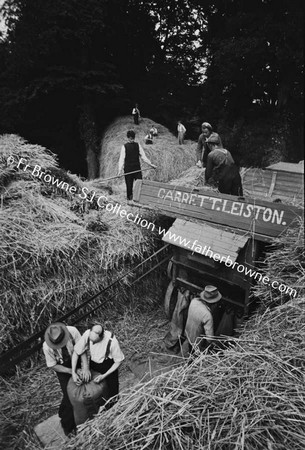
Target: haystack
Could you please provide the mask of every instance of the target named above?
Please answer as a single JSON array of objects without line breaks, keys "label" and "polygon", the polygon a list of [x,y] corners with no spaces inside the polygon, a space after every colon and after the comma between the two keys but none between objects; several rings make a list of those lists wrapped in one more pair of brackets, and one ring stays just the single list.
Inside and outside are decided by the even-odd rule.
[{"label": "haystack", "polygon": [[[117,119],[111,124],[105,132],[101,144],[100,167],[100,178],[106,178],[117,175],[119,158],[121,147],[127,141],[126,134],[129,129],[133,129],[136,133],[136,141],[141,144],[146,154],[153,164],[157,165],[157,170],[151,170],[143,172],[143,177],[152,180],[166,182],[176,177],[182,172],[195,164],[195,152],[196,144],[191,141],[186,141],[184,145],[179,145],[176,137],[165,127],[147,118],[142,118],[138,126],[133,124],[133,120],[131,116],[125,116]],[[146,145],[144,141],[145,135],[154,123],[158,130],[158,137],[155,137],[153,145]],[[142,163],[142,169],[147,168],[147,165]]]},{"label": "haystack", "polygon": [[304,217],[298,220],[298,226],[294,228],[290,228],[276,239],[273,242],[269,247],[264,262],[260,264],[262,270],[269,279],[278,282],[278,286],[282,285],[281,289],[275,289],[270,286],[263,283],[257,283],[253,289],[254,295],[260,299],[260,310],[264,310],[268,307],[283,304],[293,297],[305,295],[305,258],[304,235]]},{"label": "haystack", "polygon": [[[75,186],[79,190],[85,186],[91,190],[92,186],[58,168],[58,163],[54,155],[43,147],[28,144],[18,136],[8,135],[0,137],[0,187],[1,197],[0,220],[0,261],[2,272],[0,283],[1,298],[0,345],[3,351],[23,340],[32,333],[42,328],[53,319],[59,317],[82,301],[97,292],[118,276],[118,272],[126,269],[151,251],[153,244],[153,236],[131,222],[97,207],[96,202],[91,204],[83,200],[74,192],[70,193],[49,184],[32,175],[31,170],[16,169],[18,160],[23,157],[32,168],[37,164],[53,176]],[[97,193],[107,195],[111,201],[108,191],[99,188],[94,188]],[[9,156],[14,157],[14,162],[8,166],[6,161]],[[89,213],[83,215],[84,209]],[[98,210],[89,210],[94,207]]]}]

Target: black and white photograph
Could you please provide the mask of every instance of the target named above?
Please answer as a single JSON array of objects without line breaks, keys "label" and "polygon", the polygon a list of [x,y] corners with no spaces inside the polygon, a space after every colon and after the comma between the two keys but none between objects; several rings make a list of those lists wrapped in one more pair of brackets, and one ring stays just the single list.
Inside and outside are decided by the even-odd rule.
[{"label": "black and white photograph", "polygon": [[295,0],[0,0],[0,450],[305,450],[305,278],[304,205],[304,1]]}]

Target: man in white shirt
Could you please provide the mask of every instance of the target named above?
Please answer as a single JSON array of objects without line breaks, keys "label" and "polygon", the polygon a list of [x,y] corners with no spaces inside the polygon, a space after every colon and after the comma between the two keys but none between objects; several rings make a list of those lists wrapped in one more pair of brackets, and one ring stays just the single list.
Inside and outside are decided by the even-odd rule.
[{"label": "man in white shirt", "polygon": [[200,293],[200,296],[193,299],[190,304],[185,329],[185,334],[186,340],[183,345],[183,352],[186,356],[189,350],[189,345],[192,349],[196,342],[199,343],[199,348],[202,350],[214,341],[214,332],[215,334],[214,319],[216,319],[219,323],[219,317],[216,317],[221,313],[221,309],[219,309],[219,302],[222,297],[218,290],[215,286],[209,285]]},{"label": "man in white shirt", "polygon": [[[63,398],[58,413],[61,420],[61,424],[66,435],[72,432],[76,427],[74,419],[73,410],[67,392],[67,386],[72,374],[72,370],[71,359],[75,344],[80,340],[81,336],[77,328],[71,326],[67,326],[63,323],[57,322],[50,325],[45,332],[43,347],[47,367],[55,371],[60,383],[63,394]],[[76,373],[75,380],[78,384],[82,383],[80,378]]]},{"label": "man in white shirt", "polygon": [[184,144],[184,137],[186,130],[186,129],[182,123],[180,122],[182,121],[178,121],[177,129],[178,133],[178,144],[180,145]]},{"label": "man in white shirt", "polygon": [[[132,200],[133,192],[133,184],[134,180],[138,179],[142,179],[142,175],[140,163],[140,157],[148,164],[155,169],[156,166],[152,164],[150,160],[147,158],[141,145],[135,142],[135,133],[133,130],[129,130],[127,133],[128,142],[121,147],[121,151],[119,160],[118,171],[118,176],[122,175],[124,169],[125,176],[125,180],[127,192],[127,200]],[[128,174],[131,172],[137,172],[135,173]]]},{"label": "man in white shirt", "polygon": [[86,359],[86,363],[83,363],[83,380],[88,382],[91,378],[91,374],[90,369],[99,372],[101,375],[94,379],[94,382],[98,383],[105,379],[108,385],[110,397],[117,395],[119,391],[118,369],[124,359],[124,355],[121,350],[118,342],[115,336],[111,332],[104,329],[103,325],[99,324],[95,324],[83,334],[81,338],[74,347],[74,352],[72,358],[72,377],[76,383],[77,377],[76,369],[79,356],[89,353],[90,357],[90,366],[88,363],[88,359]]}]

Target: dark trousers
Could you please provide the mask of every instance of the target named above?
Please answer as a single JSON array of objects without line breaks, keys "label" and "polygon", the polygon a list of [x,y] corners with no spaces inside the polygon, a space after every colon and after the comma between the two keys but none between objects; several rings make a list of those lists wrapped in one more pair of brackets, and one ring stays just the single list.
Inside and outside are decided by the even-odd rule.
[{"label": "dark trousers", "polygon": [[73,408],[69,399],[67,392],[67,386],[71,376],[70,374],[62,373],[57,372],[57,374],[60,384],[63,396],[59,409],[58,414],[61,420],[61,424],[63,428],[66,435],[73,431],[76,427],[75,421],[74,419]]},{"label": "dark trousers", "polygon": [[[119,391],[119,382],[118,369],[112,373],[105,378],[105,380],[107,383],[109,391],[109,398],[113,397],[117,395]],[[90,369],[100,373],[103,374],[107,372],[114,363],[113,359],[109,358],[106,361],[105,359],[103,363],[97,363],[93,361],[90,361]],[[111,402],[109,402],[106,408],[107,409],[114,405],[114,404],[117,400],[116,399]]]},{"label": "dark trousers", "polygon": [[134,124],[138,125],[139,123],[139,114],[135,113],[137,114],[132,115],[134,116]]},{"label": "dark trousers", "polygon": [[139,170],[139,172],[128,175],[125,175],[125,180],[127,192],[127,198],[128,200],[132,200],[133,196],[133,184],[134,180],[138,179],[142,179],[142,174],[140,170],[141,169],[134,169],[126,170],[125,168],[125,172],[131,172],[137,170]]}]

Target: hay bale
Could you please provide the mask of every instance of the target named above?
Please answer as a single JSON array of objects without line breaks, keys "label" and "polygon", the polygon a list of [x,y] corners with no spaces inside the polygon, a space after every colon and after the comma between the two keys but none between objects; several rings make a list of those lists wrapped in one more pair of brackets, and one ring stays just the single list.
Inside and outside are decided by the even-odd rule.
[{"label": "hay bale", "polygon": [[122,394],[119,403],[109,412],[103,412],[82,428],[78,435],[65,445],[64,449],[92,450],[128,449],[192,449],[233,450],[241,448],[257,450],[290,448],[301,450],[305,445],[305,404],[303,400],[305,394],[303,344],[305,337],[304,321],[305,317],[305,299],[302,298],[267,312],[262,316],[256,316],[248,323],[239,339],[235,339],[235,346],[219,354],[200,354],[192,362],[140,385],[135,389]]},{"label": "hay bale", "polygon": [[[178,145],[177,138],[165,127],[160,124],[155,123],[159,133],[158,137],[154,141],[153,145],[145,145],[144,140],[145,136],[154,122],[147,118],[142,118],[138,126],[134,126],[132,116],[125,116],[117,119],[108,127],[103,136],[101,144],[100,167],[100,178],[106,178],[117,175],[119,158],[121,147],[127,140],[126,133],[129,129],[133,129],[136,133],[136,141],[141,144],[146,154],[153,164],[157,165],[157,170],[151,170],[143,172],[143,177],[152,180],[166,182],[176,177],[182,172],[195,164],[195,153],[196,143],[188,141],[183,145]],[[147,167],[146,164],[142,164],[143,169]]]}]

